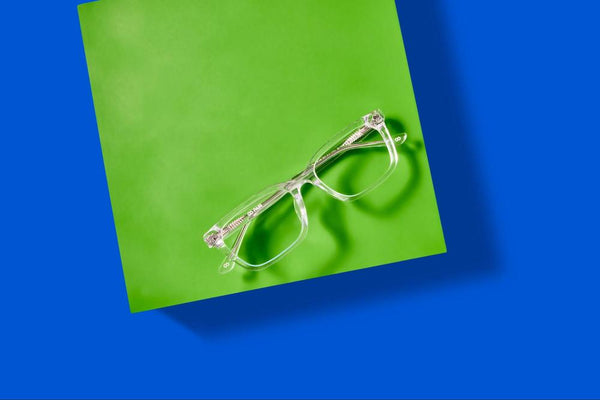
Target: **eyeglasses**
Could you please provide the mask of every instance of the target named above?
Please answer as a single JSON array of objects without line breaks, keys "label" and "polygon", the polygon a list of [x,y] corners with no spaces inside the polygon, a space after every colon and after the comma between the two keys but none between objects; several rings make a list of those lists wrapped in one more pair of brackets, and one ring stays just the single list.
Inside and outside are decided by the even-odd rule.
[{"label": "eyeglasses", "polygon": [[308,228],[307,212],[301,190],[303,184],[312,184],[340,201],[351,201],[363,196],[378,186],[387,179],[397,166],[398,158],[396,147],[405,142],[408,134],[404,133],[392,137],[385,123],[384,115],[378,109],[356,121],[331,139],[314,155],[307,167],[288,181],[269,187],[242,203],[213,226],[203,237],[209,248],[218,248],[227,255],[219,267],[220,274],[230,272],[236,264],[250,270],[262,270],[277,262],[299,244],[306,236]]}]

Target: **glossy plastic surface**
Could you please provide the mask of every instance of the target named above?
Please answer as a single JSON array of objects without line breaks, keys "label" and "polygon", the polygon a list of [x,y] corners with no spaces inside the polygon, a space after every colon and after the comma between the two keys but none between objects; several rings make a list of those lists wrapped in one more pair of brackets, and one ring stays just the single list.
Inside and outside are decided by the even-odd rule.
[{"label": "glossy plastic surface", "polygon": [[[299,244],[307,236],[308,222],[306,209],[300,188],[305,184],[312,184],[339,200],[344,201],[354,200],[370,192],[386,180],[397,166],[398,158],[396,146],[403,144],[407,137],[405,133],[393,138],[390,134],[381,111],[375,110],[349,126],[336,135],[317,151],[306,168],[288,181],[272,186],[260,192],[241,204],[225,216],[204,235],[204,240],[208,246],[220,249],[226,255],[219,267],[219,272],[224,273],[230,272],[236,264],[251,270],[261,270],[277,262]],[[246,260],[239,255],[246,235],[260,217],[266,213],[287,195],[292,195],[295,213],[299,221],[299,231],[297,237],[281,250],[259,262]],[[344,193],[325,181],[323,171],[340,163],[340,160],[354,154],[373,149],[381,149],[385,152],[383,158],[379,158],[376,162],[381,163],[382,171],[371,179],[359,190],[354,190],[350,185]],[[257,246],[264,246],[264,243],[257,242]]]}]

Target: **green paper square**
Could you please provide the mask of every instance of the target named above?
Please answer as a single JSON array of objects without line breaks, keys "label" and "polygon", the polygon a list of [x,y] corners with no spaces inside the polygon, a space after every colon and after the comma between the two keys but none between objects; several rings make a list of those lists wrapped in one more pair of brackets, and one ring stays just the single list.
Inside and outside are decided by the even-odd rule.
[{"label": "green paper square", "polygon": [[[446,252],[445,246],[399,25],[393,0],[307,1],[218,0],[125,0],[88,3],[78,7],[111,201],[131,310],[135,312]],[[305,241],[275,266],[260,272],[250,272],[238,267],[227,276],[216,273],[223,254],[204,245],[202,234],[235,206],[265,187],[286,180],[304,168],[315,151],[345,125],[378,107],[386,114],[392,134],[404,130],[410,138],[400,149],[400,163],[391,178],[368,196],[353,203],[339,202],[320,190],[303,190],[309,218],[309,232]]]}]

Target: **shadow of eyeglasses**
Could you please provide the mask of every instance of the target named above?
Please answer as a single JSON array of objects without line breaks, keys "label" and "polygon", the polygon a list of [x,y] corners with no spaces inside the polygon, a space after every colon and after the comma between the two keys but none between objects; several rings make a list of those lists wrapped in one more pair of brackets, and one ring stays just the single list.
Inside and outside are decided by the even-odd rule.
[{"label": "shadow of eyeglasses", "polygon": [[[305,185],[303,192],[309,215],[317,215],[322,226],[331,236],[334,242],[335,251],[321,263],[316,257],[318,265],[309,267],[311,271],[319,271],[320,276],[333,273],[345,265],[352,243],[349,224],[346,213],[348,207],[357,207],[362,211],[380,218],[396,214],[404,209],[403,205],[416,192],[422,175],[417,155],[423,147],[422,142],[409,137],[408,141],[398,148],[399,156],[409,168],[400,170],[396,169],[393,174],[401,173],[407,175],[406,182],[391,196],[378,200],[377,190],[353,202],[342,202],[322,192],[317,196],[311,195],[315,188],[311,185]],[[278,255],[284,246],[278,242],[280,238],[287,236],[293,242],[293,233],[299,231],[299,224],[293,224],[291,220],[296,219],[292,201],[282,202],[275,205],[261,218],[252,223],[251,230],[246,233],[241,253],[247,261],[256,264],[269,260]],[[350,162],[344,165],[339,182],[344,193],[355,193],[361,190],[356,187],[356,176],[368,167],[363,158],[349,156]],[[282,277],[286,276],[286,263],[285,258],[264,271],[247,271],[242,278],[247,282],[255,281],[259,274],[270,274]],[[386,123],[393,136],[405,132],[403,124],[398,119],[387,119]],[[387,153],[387,148],[374,148],[367,150],[373,153]],[[383,185],[391,184],[388,179]]]}]

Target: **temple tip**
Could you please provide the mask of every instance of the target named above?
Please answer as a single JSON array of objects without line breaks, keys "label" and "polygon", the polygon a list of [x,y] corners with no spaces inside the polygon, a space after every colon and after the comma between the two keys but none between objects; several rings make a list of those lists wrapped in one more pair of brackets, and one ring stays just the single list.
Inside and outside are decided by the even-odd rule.
[{"label": "temple tip", "polygon": [[403,144],[406,140],[408,135],[405,133],[403,133],[399,135],[394,137],[394,141],[398,144]]}]

